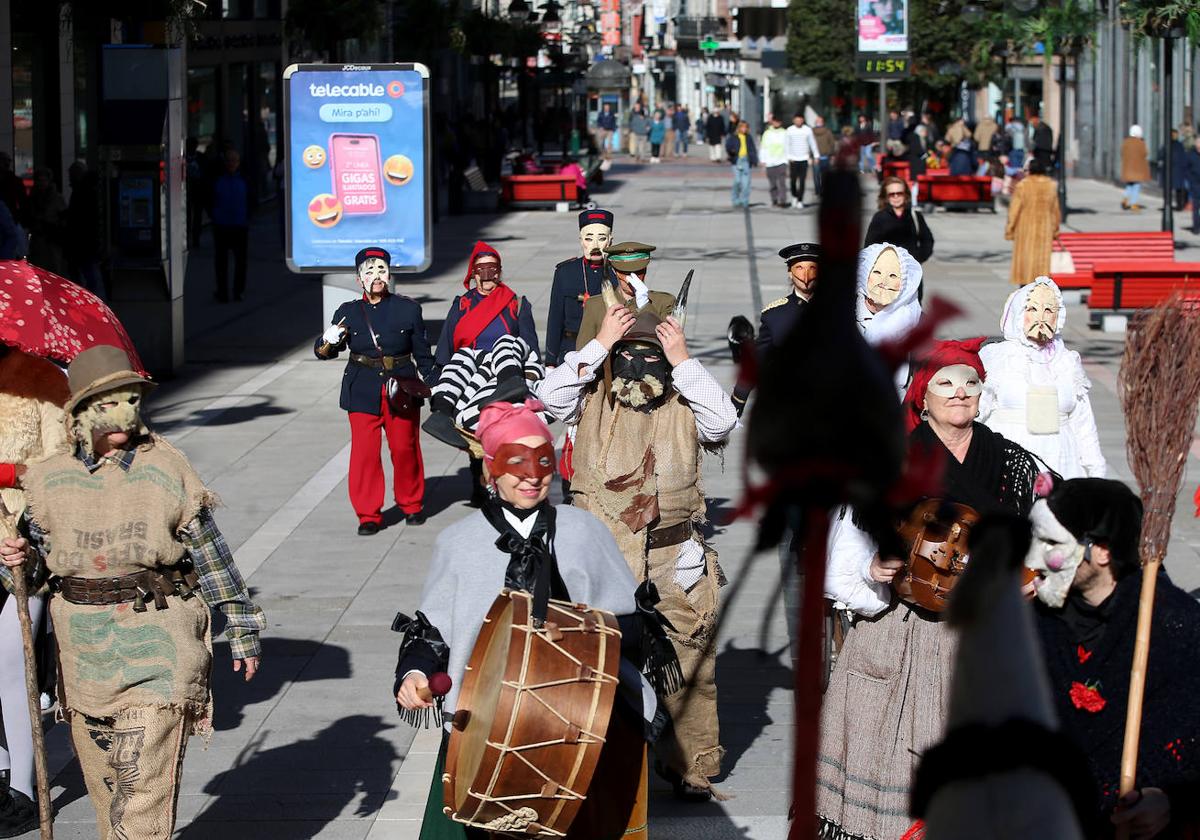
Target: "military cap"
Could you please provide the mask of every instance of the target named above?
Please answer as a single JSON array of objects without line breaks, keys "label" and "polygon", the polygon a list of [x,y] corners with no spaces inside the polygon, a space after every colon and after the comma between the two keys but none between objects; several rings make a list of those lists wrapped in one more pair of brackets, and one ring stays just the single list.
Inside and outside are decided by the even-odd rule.
[{"label": "military cap", "polygon": [[355,264],[356,270],[362,266],[368,259],[376,258],[381,259],[388,265],[391,266],[391,257],[389,252],[381,247],[373,246],[361,249],[355,256]]},{"label": "military cap", "polygon": [[597,224],[605,225],[611,229],[614,223],[614,214],[606,210],[596,208],[594,209],[586,209],[581,212],[578,217],[579,228],[582,229],[588,225]]},{"label": "military cap", "polygon": [[613,268],[624,273],[640,272],[647,267],[651,259],[651,252],[655,251],[655,246],[632,241],[608,245],[606,251],[609,261]]},{"label": "military cap", "polygon": [[819,262],[821,255],[820,245],[813,243],[797,243],[785,247],[779,250],[778,255],[786,260],[789,267],[796,262],[802,261]]}]

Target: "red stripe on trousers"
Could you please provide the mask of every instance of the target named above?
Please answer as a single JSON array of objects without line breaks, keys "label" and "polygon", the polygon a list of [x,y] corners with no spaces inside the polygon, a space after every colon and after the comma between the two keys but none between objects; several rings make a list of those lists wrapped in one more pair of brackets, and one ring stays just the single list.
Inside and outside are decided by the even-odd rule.
[{"label": "red stripe on trousers", "polygon": [[392,413],[385,395],[381,399],[381,415],[357,412],[348,412],[351,431],[351,449],[348,482],[350,500],[360,523],[380,523],[385,487],[381,450],[382,435],[386,434],[393,470],[393,490],[396,503],[404,514],[414,513],[422,509],[424,490],[424,470],[419,438],[420,409],[416,405],[399,414]]}]

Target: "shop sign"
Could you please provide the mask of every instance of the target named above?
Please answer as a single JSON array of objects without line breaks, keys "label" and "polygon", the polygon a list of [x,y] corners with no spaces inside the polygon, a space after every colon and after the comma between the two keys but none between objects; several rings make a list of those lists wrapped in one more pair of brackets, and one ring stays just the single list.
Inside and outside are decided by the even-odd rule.
[{"label": "shop sign", "polygon": [[354,271],[354,254],[368,245],[380,246],[391,252],[393,271],[416,272],[428,268],[432,260],[429,147],[429,71],[419,64],[345,65],[311,64],[289,66],[284,73],[284,113],[288,142],[285,158],[287,265],[294,272],[321,272]]}]

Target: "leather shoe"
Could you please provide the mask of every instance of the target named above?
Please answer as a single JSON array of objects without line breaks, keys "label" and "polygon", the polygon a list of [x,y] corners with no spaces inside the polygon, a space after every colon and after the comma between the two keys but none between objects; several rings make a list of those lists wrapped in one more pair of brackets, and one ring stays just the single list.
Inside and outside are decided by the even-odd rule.
[{"label": "leather shoe", "polygon": [[380,526],[379,523],[373,522],[363,522],[358,527],[357,534],[361,536],[368,536],[377,534],[380,530]]},{"label": "leather shoe", "polygon": [[405,514],[405,524],[417,526],[424,524],[427,520],[427,518],[423,511],[418,511],[413,513]]},{"label": "leather shoe", "polygon": [[422,425],[422,429],[436,439],[453,447],[463,450],[468,449],[467,441],[455,426],[452,418],[442,412],[433,412]]}]

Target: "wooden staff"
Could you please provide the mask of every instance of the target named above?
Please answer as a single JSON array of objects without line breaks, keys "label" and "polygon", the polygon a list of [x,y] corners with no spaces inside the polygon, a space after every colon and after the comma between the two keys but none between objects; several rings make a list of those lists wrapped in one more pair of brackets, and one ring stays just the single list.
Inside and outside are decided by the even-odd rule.
[{"label": "wooden staff", "polygon": [[[25,679],[32,734],[39,815],[40,832],[42,840],[53,840],[53,827],[49,786],[49,779],[35,658],[33,631],[28,602],[29,596],[24,565],[10,570],[21,632],[25,666]],[[11,514],[0,499],[0,538],[18,538]]]},{"label": "wooden staff", "polygon": [[[1134,790],[1136,785],[1136,774],[1146,675],[1157,577],[1162,561],[1161,556],[1144,563],[1132,668],[1120,772],[1120,797]],[[1118,828],[1117,837],[1123,840],[1129,836],[1129,828],[1126,823]]]}]

